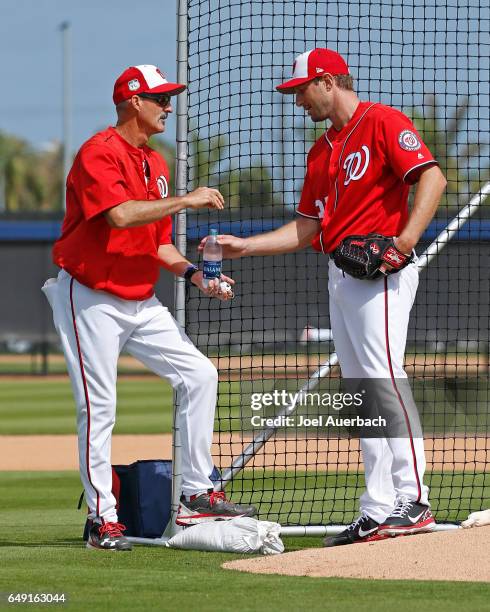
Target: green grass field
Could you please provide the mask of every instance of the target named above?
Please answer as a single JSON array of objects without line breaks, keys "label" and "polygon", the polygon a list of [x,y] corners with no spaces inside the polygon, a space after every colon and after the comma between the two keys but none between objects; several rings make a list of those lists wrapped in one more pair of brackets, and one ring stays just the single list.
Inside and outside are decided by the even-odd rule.
[{"label": "green grass field", "polygon": [[[36,377],[0,380],[0,435],[68,434],[75,433],[75,407],[69,380],[44,377]],[[114,434],[139,434],[168,433],[172,432],[173,390],[169,384],[154,376],[141,378],[122,377],[118,380],[117,389],[118,396],[117,417]],[[241,421],[239,383],[220,383],[220,398],[218,406],[230,419],[229,424],[231,429],[239,429]]]},{"label": "green grass field", "polygon": [[[37,434],[67,434],[75,432],[75,407],[68,378],[35,377],[0,380],[0,435]],[[118,400],[115,434],[135,434],[168,433],[172,430],[173,391],[169,384],[154,376],[133,378],[121,376],[117,384]],[[250,408],[250,397],[259,383],[246,380],[220,383],[215,427],[215,431],[240,431],[244,428],[251,432],[250,418],[253,413]],[[439,406],[436,415],[428,412],[424,417],[424,428],[426,432],[447,430],[450,434],[476,432],[486,435],[488,428],[488,402],[482,402],[478,413],[474,408],[471,415],[456,407],[443,409],[444,401],[439,396],[442,392],[438,390],[438,402],[433,406]],[[261,382],[260,391],[269,391],[274,388],[274,381],[269,379],[265,388]],[[290,381],[291,388],[291,392],[297,390],[297,382]],[[298,408],[295,414],[307,414],[306,408]],[[264,416],[274,416],[274,409],[269,412],[264,411]]]},{"label": "green grass field", "polygon": [[[258,505],[271,519],[286,524],[308,523],[312,524],[337,523],[351,519],[357,507],[357,502],[363,486],[362,475],[342,472],[326,474],[327,466],[318,465],[318,470],[305,473],[298,469],[288,474],[284,470],[285,458],[280,455],[274,472],[270,469],[264,474],[257,468],[239,475],[230,488],[235,497]],[[75,434],[75,410],[69,380],[42,378],[3,380],[0,385],[0,434]],[[155,377],[139,379],[121,377],[118,383],[118,411],[115,434],[128,434],[167,433],[171,431],[172,417],[172,391],[169,385]],[[434,508],[440,520],[462,520],[470,511],[481,508],[475,504],[483,498],[490,506],[490,473],[427,473],[427,483],[431,489]],[[224,431],[240,422],[240,390],[238,382],[220,383],[223,396],[232,406],[219,408],[221,415],[230,413],[230,421],[220,421],[220,430]],[[221,467],[229,465],[231,458],[223,457]],[[268,457],[271,468],[273,458]],[[224,446],[223,455],[229,452]]]},{"label": "green grass field", "polygon": [[[68,434],[76,432],[75,407],[69,380],[60,380],[40,377],[34,379],[0,380],[0,435],[34,434]],[[153,376],[147,380],[123,378],[118,381],[118,412],[114,434],[135,434],[166,433],[171,431],[173,395],[171,386]]]},{"label": "green grass field", "polygon": [[[84,513],[75,509],[80,489],[78,475],[74,473],[0,473],[1,498],[0,577],[1,607],[18,609],[5,603],[7,593],[66,593],[68,610],[92,611],[101,610],[190,610],[211,611],[230,610],[234,612],[320,610],[351,612],[384,611],[411,612],[415,609],[438,612],[484,611],[489,609],[490,585],[473,583],[378,581],[251,575],[220,569],[223,561],[241,557],[237,555],[170,550],[150,547],[137,547],[130,553],[109,553],[85,549],[81,537]],[[285,544],[288,551],[321,545],[321,538],[286,538]],[[57,606],[37,606],[31,603],[28,609],[44,609]]]},{"label": "green grass field", "polygon": [[[113,554],[87,550],[81,540],[85,512],[75,510],[81,488],[78,474],[70,472],[49,473],[0,472],[0,607],[13,608],[6,600],[7,593],[66,593],[70,610],[168,610],[183,609],[248,611],[275,610],[387,611],[410,612],[418,608],[443,612],[490,609],[490,586],[476,583],[457,583],[374,581],[250,575],[220,569],[223,562],[239,555],[178,551],[149,547],[137,547],[130,553]],[[253,482],[249,472],[233,484],[234,498],[243,495],[244,500],[260,503],[262,511],[274,513],[285,523],[298,521],[300,508],[308,513],[310,522],[322,522],[322,513],[338,509],[340,514],[354,512],[362,483],[353,474],[285,473],[256,470]],[[22,434],[75,433],[75,409],[68,380],[18,378],[0,381],[0,434]],[[121,378],[118,384],[118,416],[115,433],[161,433],[171,431],[172,389],[162,381],[150,376],[146,379]],[[490,483],[486,474],[473,474],[468,481],[461,475],[431,474],[432,490],[444,497],[449,490],[456,506],[447,508],[447,518],[456,518],[458,495],[468,499],[472,496],[490,498]],[[222,383],[221,389],[231,407],[231,417],[240,415],[239,383]],[[287,551],[321,545],[321,538],[285,538]],[[48,607],[29,604],[30,610]],[[336,522],[337,516],[333,512],[329,521]]]}]

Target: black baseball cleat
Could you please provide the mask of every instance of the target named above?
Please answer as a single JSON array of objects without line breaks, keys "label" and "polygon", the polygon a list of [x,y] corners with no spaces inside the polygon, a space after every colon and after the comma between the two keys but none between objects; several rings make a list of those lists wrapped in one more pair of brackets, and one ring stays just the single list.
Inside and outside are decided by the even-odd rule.
[{"label": "black baseball cleat", "polygon": [[122,533],[126,528],[123,524],[112,522],[107,522],[103,524],[93,523],[89,531],[87,543],[87,548],[104,550],[119,551],[127,551],[132,550],[132,546],[129,541]]},{"label": "black baseball cleat", "polygon": [[324,540],[324,546],[329,547],[358,543],[369,542],[387,538],[383,536],[378,535],[378,530],[379,524],[363,512],[360,517],[339,534],[331,536],[327,536]]},{"label": "black baseball cleat", "polygon": [[378,533],[387,536],[395,536],[429,532],[435,530],[435,521],[433,517],[429,506],[418,503],[405,497],[400,497],[397,502],[395,508],[385,521],[378,527]]},{"label": "black baseball cleat", "polygon": [[227,500],[223,492],[216,492],[210,491],[210,492],[195,496],[192,496],[188,502],[182,495],[176,519],[177,524],[183,526],[193,525],[210,521],[219,521],[230,520],[237,517],[251,517],[256,515],[257,511],[255,507],[251,505],[240,505]]}]

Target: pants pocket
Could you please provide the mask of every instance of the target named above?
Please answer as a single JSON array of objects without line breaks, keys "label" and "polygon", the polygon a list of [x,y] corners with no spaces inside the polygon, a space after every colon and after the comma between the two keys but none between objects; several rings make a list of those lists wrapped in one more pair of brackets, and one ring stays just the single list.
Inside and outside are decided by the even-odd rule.
[{"label": "pants pocket", "polygon": [[56,292],[58,288],[57,283],[57,278],[48,278],[41,289],[45,295],[52,309],[53,309],[54,297]]}]

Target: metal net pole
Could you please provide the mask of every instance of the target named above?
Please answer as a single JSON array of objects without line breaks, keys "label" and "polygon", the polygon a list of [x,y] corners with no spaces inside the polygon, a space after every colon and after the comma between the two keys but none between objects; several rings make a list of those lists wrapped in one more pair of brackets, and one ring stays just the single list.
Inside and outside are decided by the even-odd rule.
[{"label": "metal net pole", "polygon": [[[177,97],[176,163],[175,178],[175,193],[177,197],[187,194],[187,127],[188,105],[187,89]],[[179,394],[175,391],[174,396],[172,465],[172,488],[171,517],[164,535],[171,536],[181,529],[176,525],[175,520],[178,509],[182,487],[181,458],[182,447],[179,422],[180,402]],[[187,85],[188,40],[187,29],[188,24],[187,5],[187,0],[179,0],[177,16],[177,82]],[[176,277],[175,282],[175,316],[178,323],[184,328],[186,323],[186,302],[185,279]],[[176,215],[175,226],[175,245],[180,252],[185,254],[187,247],[186,230],[187,232],[186,213],[184,209]]]}]

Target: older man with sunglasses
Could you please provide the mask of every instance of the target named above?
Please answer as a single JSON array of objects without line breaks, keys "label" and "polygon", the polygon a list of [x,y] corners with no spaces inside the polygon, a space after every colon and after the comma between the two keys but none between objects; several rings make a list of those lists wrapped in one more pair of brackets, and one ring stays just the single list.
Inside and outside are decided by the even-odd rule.
[{"label": "older man with sunglasses", "polygon": [[111,438],[116,412],[117,361],[122,349],[126,350],[158,375],[169,381],[179,394],[181,408],[178,415],[182,446],[182,497],[177,519],[180,524],[190,525],[206,520],[224,520],[255,513],[254,506],[239,506],[226,499],[223,493],[214,493],[210,475],[213,469],[211,447],[217,388],[217,372],[212,363],[198,351],[164,305],[155,296],[154,287],[162,267],[177,276],[181,276],[211,297],[226,300],[230,294],[221,292],[218,278],[204,287],[202,273],[172,245],[172,215],[184,209],[223,209],[224,201],[219,191],[203,186],[182,197],[169,197],[169,172],[165,160],[147,144],[152,135],[163,132],[168,114],[172,112],[171,97],[185,90],[185,85],[169,82],[156,66],[142,65],[126,69],[115,82],[113,98],[118,118],[116,126],[97,133],[81,146],[67,180],[66,212],[61,236],[54,246],[52,259],[61,269],[57,279],[49,279],[43,289],[52,307],[54,320],[65,356],[76,402],[80,472],[92,522],[87,547],[106,550],[131,550],[131,544],[123,534],[125,527],[118,522],[115,499],[112,493]]}]

